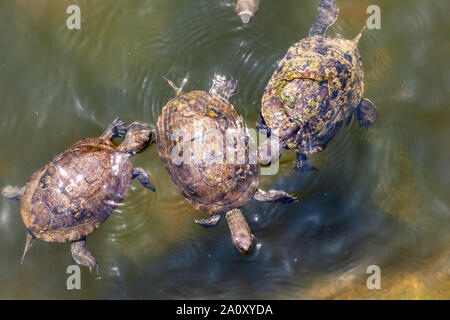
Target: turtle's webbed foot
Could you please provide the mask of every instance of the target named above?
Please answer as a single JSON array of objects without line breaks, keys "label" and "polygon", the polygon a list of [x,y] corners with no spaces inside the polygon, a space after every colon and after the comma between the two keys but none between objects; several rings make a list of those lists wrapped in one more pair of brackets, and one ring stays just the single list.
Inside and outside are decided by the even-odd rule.
[{"label": "turtle's webbed foot", "polygon": [[199,220],[195,220],[195,222],[205,228],[214,227],[218,225],[221,219],[221,215],[214,215],[208,218]]},{"label": "turtle's webbed foot", "polygon": [[86,247],[86,241],[87,240],[83,239],[81,240],[72,242],[72,246],[71,251],[72,251],[72,255],[76,263],[84,266],[89,267],[90,271],[94,269],[98,270],[98,265],[96,260],[93,255]]},{"label": "turtle's webbed foot", "polygon": [[378,117],[378,112],[376,108],[372,102],[370,100],[366,99],[362,99],[360,103],[356,109],[357,116],[360,126],[366,128],[370,127],[374,125]]},{"label": "turtle's webbed foot", "polygon": [[258,189],[254,196],[254,199],[258,201],[267,202],[278,202],[289,203],[297,200],[298,199],[295,195],[286,193],[286,192],[280,190],[276,190],[270,189],[272,190],[265,191]]},{"label": "turtle's webbed foot", "polygon": [[156,188],[152,185],[150,181],[150,177],[148,173],[142,168],[133,168],[133,179],[136,178],[140,181],[143,186],[153,191],[154,192],[156,192]]},{"label": "turtle's webbed foot", "polygon": [[25,187],[20,187],[12,186],[8,185],[3,188],[1,192],[2,194],[3,195],[11,200],[20,200],[24,193]]},{"label": "turtle's webbed foot", "polygon": [[103,134],[102,133],[102,137],[109,139],[116,138],[114,137],[124,138],[127,132],[127,128],[126,123],[121,120],[117,117],[116,117],[107,128]]}]

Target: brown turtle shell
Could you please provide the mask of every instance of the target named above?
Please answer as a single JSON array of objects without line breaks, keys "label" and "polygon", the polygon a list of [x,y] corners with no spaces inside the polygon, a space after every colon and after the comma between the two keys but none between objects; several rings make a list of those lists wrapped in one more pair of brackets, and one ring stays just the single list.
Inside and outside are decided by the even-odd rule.
[{"label": "brown turtle shell", "polygon": [[270,129],[279,128],[279,135],[287,147],[299,153],[308,154],[321,151],[341,126],[344,121],[349,119],[363,97],[364,85],[363,80],[364,76],[359,52],[354,41],[336,38],[329,38],[322,36],[314,36],[302,40],[291,47],[276,69],[265,89],[262,101],[261,117]]},{"label": "brown turtle shell", "polygon": [[132,178],[132,166],[127,154],[120,152],[117,148],[109,139],[99,138],[88,138],[74,144],[67,150],[53,159],[50,163],[33,174],[26,185],[24,195],[21,202],[21,214],[28,231],[37,239],[53,242],[67,242],[81,239],[95,230],[102,224],[125,197],[129,189]]},{"label": "brown turtle shell", "polygon": [[[172,140],[172,134],[178,130],[185,130],[194,139],[202,139],[198,136],[199,132],[204,133],[208,130],[217,130],[223,135],[223,141],[216,141],[212,139],[207,139],[201,143],[196,156],[211,154],[211,150],[217,150],[218,143],[223,142],[223,149],[225,153],[226,134],[237,130],[244,130],[242,118],[230,103],[216,95],[201,91],[194,91],[189,93],[181,93],[175,98],[168,102],[158,120],[158,140],[157,147],[160,158],[168,171],[173,181],[187,201],[191,203],[195,208],[211,215],[221,214],[242,206],[254,196],[258,186],[259,168],[249,153],[248,144],[239,144],[246,160],[240,162],[224,161],[215,163],[186,161],[178,165],[172,161],[172,151],[183,142]],[[187,146],[192,151],[192,143]]]}]

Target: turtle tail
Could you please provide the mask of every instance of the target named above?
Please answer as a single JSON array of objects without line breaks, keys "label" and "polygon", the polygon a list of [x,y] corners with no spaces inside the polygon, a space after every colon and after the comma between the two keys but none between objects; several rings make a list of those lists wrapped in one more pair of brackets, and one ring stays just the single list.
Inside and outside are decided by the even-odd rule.
[{"label": "turtle tail", "polygon": [[24,259],[26,255],[31,247],[35,239],[33,235],[29,232],[27,230],[27,237],[25,246],[23,254],[21,260],[21,264],[23,264]]},{"label": "turtle tail", "polygon": [[167,82],[175,91],[177,95],[177,96],[182,94],[183,92],[177,87],[175,85],[172,81],[168,79],[164,76],[162,76],[163,79],[167,81]]},{"label": "turtle tail", "polygon": [[359,42],[359,41],[363,34],[367,29],[367,28],[365,25],[360,32],[354,37],[352,41],[355,45],[356,46]]}]

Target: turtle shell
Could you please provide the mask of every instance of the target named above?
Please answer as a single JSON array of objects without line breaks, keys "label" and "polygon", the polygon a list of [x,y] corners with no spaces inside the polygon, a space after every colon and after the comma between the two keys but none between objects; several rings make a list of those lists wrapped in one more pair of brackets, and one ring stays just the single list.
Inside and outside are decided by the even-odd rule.
[{"label": "turtle shell", "polygon": [[[232,157],[230,162],[226,156],[225,147],[227,137],[232,137],[233,133],[241,133],[245,130],[242,119],[231,104],[218,96],[201,91],[194,91],[189,93],[182,93],[167,103],[158,120],[158,152],[173,181],[187,201],[191,203],[195,208],[211,215],[221,214],[242,206],[254,196],[258,186],[259,168],[256,163],[256,159],[249,153],[248,140],[244,143],[238,143],[236,149],[240,160],[236,157]],[[182,139],[173,139],[172,135],[182,129],[187,135]],[[183,154],[182,161],[173,161],[172,153],[179,155]],[[212,131],[216,133],[215,138],[208,134]],[[215,160],[211,162],[211,154]]]},{"label": "turtle shell", "polygon": [[28,181],[22,201],[21,215],[28,230],[33,236],[44,241],[57,242],[67,242],[81,239],[95,230],[102,224],[125,197],[129,189],[132,178],[132,165],[126,154],[119,151],[109,139],[97,138],[88,138],[76,143],[45,166],[32,175]]},{"label": "turtle shell", "polygon": [[319,36],[304,39],[292,46],[279,64],[265,89],[262,101],[261,116],[266,125],[270,128],[279,128],[279,135],[287,147],[299,153],[308,154],[321,151],[341,126],[345,119],[349,119],[362,98],[364,89],[362,65],[358,50],[355,43],[349,40]]}]

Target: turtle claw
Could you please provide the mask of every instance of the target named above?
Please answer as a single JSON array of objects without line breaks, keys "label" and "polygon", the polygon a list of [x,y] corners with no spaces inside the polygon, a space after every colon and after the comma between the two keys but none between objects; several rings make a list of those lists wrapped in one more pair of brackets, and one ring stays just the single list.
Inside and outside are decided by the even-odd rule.
[{"label": "turtle claw", "polygon": [[119,127],[117,127],[117,131],[115,136],[120,138],[124,138],[126,136],[127,130],[125,122],[122,122],[122,125]]},{"label": "turtle claw", "polygon": [[114,133],[115,133],[114,137],[124,138],[127,132],[127,126],[125,122],[116,117],[113,122],[112,124],[114,125]]},{"label": "turtle claw", "polygon": [[101,137],[107,138],[108,139],[112,139],[116,137],[123,138],[124,138],[127,132],[127,128],[126,123],[119,119],[119,117],[116,117],[110,124],[102,135]]}]

